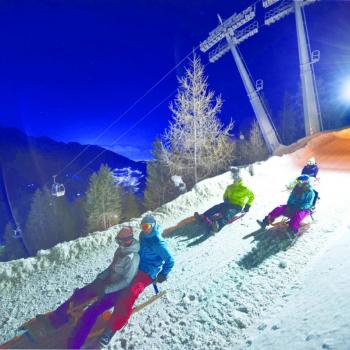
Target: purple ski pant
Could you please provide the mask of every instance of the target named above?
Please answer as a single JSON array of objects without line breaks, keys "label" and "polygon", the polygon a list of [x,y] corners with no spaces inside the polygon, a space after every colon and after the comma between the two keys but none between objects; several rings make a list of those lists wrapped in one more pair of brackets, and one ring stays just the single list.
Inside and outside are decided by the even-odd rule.
[{"label": "purple ski pant", "polygon": [[289,206],[287,205],[281,205],[272,210],[268,215],[269,221],[273,222],[277,217],[282,216],[286,216],[290,218],[289,226],[293,232],[298,232],[300,227],[300,225],[303,219],[309,215],[310,215],[310,211],[309,209],[299,210],[294,213],[294,214],[290,215],[288,212]]},{"label": "purple ski pant", "polygon": [[[69,349],[80,349],[83,345],[87,337],[100,314],[114,306],[120,292],[117,292],[106,294],[101,298],[87,308],[71,333],[68,340],[67,347]],[[67,312],[70,302],[76,305],[81,304],[98,295],[98,291],[105,283],[102,279],[97,279],[83,288],[75,290],[75,291],[71,297],[54,311],[54,315],[50,317],[52,323],[58,327],[68,320]]]}]

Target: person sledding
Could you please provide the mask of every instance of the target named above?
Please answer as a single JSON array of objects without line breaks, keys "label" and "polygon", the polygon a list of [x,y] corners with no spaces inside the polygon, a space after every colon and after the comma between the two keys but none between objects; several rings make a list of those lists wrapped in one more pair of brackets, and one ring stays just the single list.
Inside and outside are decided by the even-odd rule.
[{"label": "person sledding", "polygon": [[70,305],[80,305],[94,298],[98,299],[87,308],[73,330],[68,339],[67,349],[76,349],[81,348],[99,315],[105,311],[113,307],[121,290],[129,285],[137,273],[140,257],[138,253],[140,248],[140,244],[133,236],[133,229],[130,227],[123,227],[116,236],[116,241],[119,245],[114,255],[113,260],[109,267],[99,274],[94,281],[82,288],[75,290],[72,296],[55,310],[47,316],[38,314],[37,318],[48,323],[53,328],[58,328],[69,322],[70,318],[68,313]]},{"label": "person sledding", "polygon": [[310,215],[311,210],[313,203],[314,197],[315,195],[310,182],[310,177],[307,175],[302,175],[297,178],[295,187],[289,197],[286,205],[281,205],[272,210],[263,220],[257,220],[257,222],[260,226],[263,229],[272,224],[277,217],[284,216],[290,219],[287,229],[292,238],[298,236],[299,231],[301,223],[306,217]]},{"label": "person sledding", "polygon": [[234,218],[237,214],[242,212],[245,213],[249,211],[254,199],[254,193],[245,185],[238,169],[232,170],[233,184],[229,185],[226,189],[223,196],[223,202],[209,209],[201,215],[196,212],[194,215],[196,219],[201,221],[208,225],[209,233],[213,234],[219,231]]},{"label": "person sledding", "polygon": [[306,165],[303,168],[301,174],[304,175],[309,175],[310,177],[317,178],[317,175],[319,171],[319,168],[314,157],[313,157],[308,160]]},{"label": "person sledding", "polygon": [[313,202],[311,209],[313,212],[315,209],[316,203],[319,198],[319,193],[315,189],[315,187],[316,181],[320,181],[317,177],[319,170],[319,168],[314,157],[313,157],[308,160],[307,164],[303,167],[301,174],[310,176],[310,181],[313,181],[313,190],[315,194]]},{"label": "person sledding", "polygon": [[116,300],[113,313],[109,321],[109,325],[100,338],[100,346],[107,346],[115,332],[122,329],[128,321],[132,313],[133,306],[138,297],[149,284],[156,283],[162,283],[167,280],[168,276],[174,265],[174,259],[168,248],[166,243],[161,237],[162,228],[156,222],[155,218],[151,215],[147,215],[141,220],[140,247],[140,262],[138,272],[130,285],[121,292]]}]

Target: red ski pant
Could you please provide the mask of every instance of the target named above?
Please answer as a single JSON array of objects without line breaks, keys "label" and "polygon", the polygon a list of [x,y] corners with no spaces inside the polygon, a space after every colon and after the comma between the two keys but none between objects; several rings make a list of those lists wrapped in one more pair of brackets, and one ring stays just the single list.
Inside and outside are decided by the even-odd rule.
[{"label": "red ski pant", "polygon": [[303,219],[309,215],[310,215],[310,210],[308,209],[302,210],[298,210],[292,214],[289,213],[289,206],[287,205],[281,205],[272,210],[268,215],[269,220],[272,222],[278,217],[283,215],[289,217],[290,219],[289,226],[292,230],[294,232],[298,232],[301,223]]},{"label": "red ski pant", "polygon": [[152,279],[143,271],[138,271],[135,277],[129,286],[121,291],[115,304],[113,313],[109,322],[109,326],[112,331],[117,331],[123,328],[129,319],[131,315],[133,306],[136,300],[146,287],[152,283]]}]

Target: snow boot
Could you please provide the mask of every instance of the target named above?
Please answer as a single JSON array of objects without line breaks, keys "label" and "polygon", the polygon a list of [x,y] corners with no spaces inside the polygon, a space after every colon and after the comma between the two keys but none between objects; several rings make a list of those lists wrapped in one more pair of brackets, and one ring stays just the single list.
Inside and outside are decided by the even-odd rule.
[{"label": "snow boot", "polygon": [[195,220],[200,223],[204,222],[203,221],[203,219],[202,215],[201,215],[197,212],[195,212],[194,215]]},{"label": "snow boot", "polygon": [[107,347],[115,333],[112,331],[108,329],[105,329],[101,336],[100,335],[99,342],[99,346],[102,348]]},{"label": "snow boot", "polygon": [[265,217],[262,221],[260,220],[256,220],[259,225],[262,229],[266,229],[266,228],[269,224],[267,217]]},{"label": "snow boot", "polygon": [[220,225],[219,225],[218,221],[214,220],[211,225],[211,234],[215,235],[214,234],[218,232],[219,232],[220,229]]}]

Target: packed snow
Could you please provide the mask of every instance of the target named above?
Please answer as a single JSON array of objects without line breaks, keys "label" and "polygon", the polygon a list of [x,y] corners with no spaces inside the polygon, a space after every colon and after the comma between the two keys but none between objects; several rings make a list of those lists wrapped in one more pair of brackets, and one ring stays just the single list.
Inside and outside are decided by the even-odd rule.
[{"label": "packed snow", "polygon": [[[347,257],[350,244],[349,232],[350,164],[350,129],[317,135],[289,148],[293,153],[272,157],[267,161],[255,164],[253,177],[246,168],[242,174],[256,197],[249,213],[206,240],[191,236],[191,232],[167,239],[170,248],[174,254],[176,265],[168,281],[159,287],[167,291],[166,296],[133,316],[126,327],[114,336],[110,348],[115,349],[262,349],[350,349],[349,329],[350,317],[349,279],[350,261]],[[40,252],[36,257],[0,264],[0,288],[1,292],[0,315],[1,343],[16,335],[16,328],[35,315],[51,310],[68,298],[74,289],[89,282],[110,263],[114,252],[113,238],[121,224],[103,232],[98,232],[72,242],[60,244],[50,250]],[[271,209],[287,200],[286,184],[299,175],[301,168],[311,156],[315,157],[320,167],[318,190],[321,198],[318,204],[315,220],[293,247],[286,251],[267,245],[269,236],[256,242],[242,237],[258,229],[255,219],[262,219]],[[158,209],[153,213],[164,228],[168,228],[197,211],[201,212],[221,201],[225,187],[232,182],[229,172],[199,183],[190,191]],[[148,289],[137,302],[140,303],[153,294],[152,287]],[[137,229],[140,222],[139,218],[129,223]]]}]

